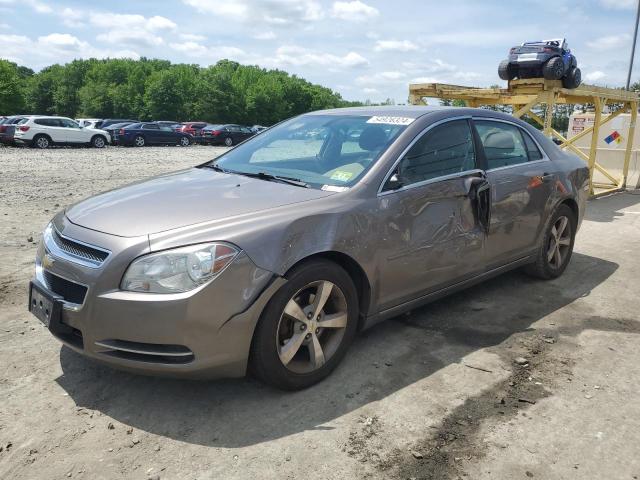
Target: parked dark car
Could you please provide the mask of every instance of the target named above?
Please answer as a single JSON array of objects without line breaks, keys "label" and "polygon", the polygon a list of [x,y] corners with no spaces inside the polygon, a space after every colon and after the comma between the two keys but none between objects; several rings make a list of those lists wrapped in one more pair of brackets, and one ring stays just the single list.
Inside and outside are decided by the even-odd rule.
[{"label": "parked dark car", "polygon": [[102,129],[109,133],[111,138],[111,145],[118,145],[118,141],[119,131],[123,128],[137,122],[124,122],[120,123],[114,124]]},{"label": "parked dark car", "polygon": [[14,136],[16,125],[23,119],[27,117],[24,115],[17,115],[13,116],[7,117],[0,122],[0,143],[8,145],[15,145]]},{"label": "parked dark car", "polygon": [[152,122],[143,122],[141,123],[134,123],[122,128],[118,132],[118,144],[123,145],[141,147],[148,145],[173,145],[188,146],[194,141],[191,135],[175,131],[167,126]]},{"label": "parked dark car", "polygon": [[[359,331],[502,273],[521,266],[540,279],[557,279],[570,263],[576,233],[584,216],[589,189],[589,169],[582,159],[561,150],[533,126],[506,114],[485,109],[400,106],[334,109],[309,113],[285,121],[202,165],[142,181],[83,200],[58,212],[46,228],[36,256],[36,276],[30,287],[30,309],[61,342],[80,354],[123,369],[144,373],[200,377],[243,376],[248,370],[265,382],[286,389],[303,389],[325,378],[339,364]],[[573,287],[569,282],[555,281],[547,289],[558,293]],[[532,285],[522,282],[521,295],[531,295]]]},{"label": "parked dark car", "polygon": [[153,121],[159,125],[167,126],[173,130],[176,131],[182,125],[180,122],[174,121]]},{"label": "parked dark car", "polygon": [[137,123],[139,122],[139,120],[129,119],[105,119],[96,123],[95,127],[93,128],[101,129],[105,129],[105,128],[118,123],[122,123],[126,122]]},{"label": "parked dark car", "polygon": [[234,124],[228,124],[226,125],[209,125],[201,130],[201,141],[206,144],[213,145],[222,145],[231,146],[240,143],[253,135],[257,132],[252,131],[250,127],[242,126]]},{"label": "parked dark car", "polygon": [[537,78],[542,77],[548,80],[562,80],[564,88],[577,88],[581,82],[581,73],[578,67],[576,58],[570,51],[567,41],[563,38],[548,40],[526,42],[519,46],[510,49],[509,58],[501,62],[498,69],[499,77],[504,80],[511,80],[515,78]]}]

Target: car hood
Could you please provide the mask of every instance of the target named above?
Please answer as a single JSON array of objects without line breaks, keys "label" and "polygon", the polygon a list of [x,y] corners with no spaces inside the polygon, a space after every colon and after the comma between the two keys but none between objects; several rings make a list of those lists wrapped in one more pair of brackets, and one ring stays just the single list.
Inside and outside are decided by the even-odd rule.
[{"label": "car hood", "polygon": [[255,212],[329,196],[329,192],[218,172],[208,169],[193,168],[156,177],[97,195],[69,207],[65,213],[70,222],[83,227],[121,237],[134,237]]}]

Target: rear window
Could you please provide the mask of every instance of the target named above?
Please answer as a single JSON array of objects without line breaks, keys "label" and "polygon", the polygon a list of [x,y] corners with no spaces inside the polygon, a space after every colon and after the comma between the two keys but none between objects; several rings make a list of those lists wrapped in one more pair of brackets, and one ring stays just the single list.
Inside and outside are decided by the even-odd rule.
[{"label": "rear window", "polygon": [[43,119],[35,119],[33,123],[43,126],[55,127],[59,127],[61,122],[57,119],[51,119],[45,118]]},{"label": "rear window", "polygon": [[155,124],[144,124],[143,127],[143,129],[150,130],[158,130],[159,128],[159,126]]}]

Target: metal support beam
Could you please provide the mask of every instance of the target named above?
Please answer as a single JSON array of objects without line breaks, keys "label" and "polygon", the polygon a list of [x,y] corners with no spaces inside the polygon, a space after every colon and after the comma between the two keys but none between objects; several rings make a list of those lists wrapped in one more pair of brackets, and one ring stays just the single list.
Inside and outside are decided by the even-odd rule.
[{"label": "metal support beam", "polygon": [[[626,188],[626,183],[628,176],[628,172],[633,144],[638,113],[638,102],[630,102],[631,117],[630,121],[630,125],[624,157],[623,174],[621,181],[621,188]],[[640,12],[640,6],[639,9]]]},{"label": "metal support beam", "polygon": [[601,122],[602,110],[603,105],[600,97],[594,97],[595,111],[593,130],[589,153],[589,163],[588,161],[589,171],[590,195],[594,195],[593,176],[597,152],[597,147],[599,136],[599,130]]}]

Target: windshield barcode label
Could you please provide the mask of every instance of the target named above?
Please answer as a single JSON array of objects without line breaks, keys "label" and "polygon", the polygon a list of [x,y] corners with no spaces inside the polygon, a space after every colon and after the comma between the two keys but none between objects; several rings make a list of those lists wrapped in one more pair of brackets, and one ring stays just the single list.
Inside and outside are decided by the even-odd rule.
[{"label": "windshield barcode label", "polygon": [[389,116],[372,116],[366,123],[373,124],[381,124],[402,125],[408,125],[414,121],[414,118],[405,117]]}]

